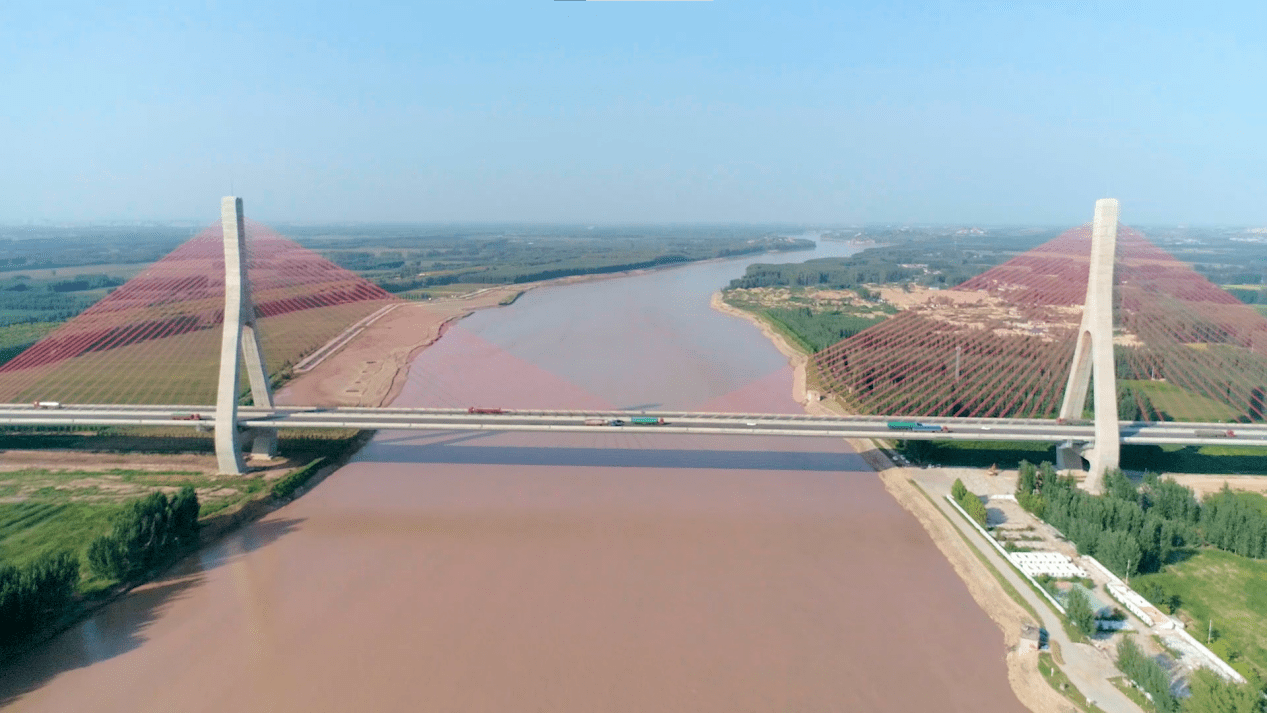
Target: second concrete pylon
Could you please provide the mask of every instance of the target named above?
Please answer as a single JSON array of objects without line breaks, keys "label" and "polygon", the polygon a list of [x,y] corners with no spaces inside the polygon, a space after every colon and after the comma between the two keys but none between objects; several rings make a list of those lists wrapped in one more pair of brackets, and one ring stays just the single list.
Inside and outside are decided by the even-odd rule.
[{"label": "second concrete pylon", "polygon": [[[249,280],[246,267],[243,204],[241,198],[229,196],[222,199],[222,219],[225,266],[225,302],[215,424],[215,447],[219,472],[223,474],[243,474],[246,470],[242,454],[238,424],[239,353],[245,362],[254,405],[269,408],[274,405],[258,336],[255,311],[250,298]],[[269,429],[256,433],[252,451],[256,456],[273,456],[276,452],[276,432]]]}]

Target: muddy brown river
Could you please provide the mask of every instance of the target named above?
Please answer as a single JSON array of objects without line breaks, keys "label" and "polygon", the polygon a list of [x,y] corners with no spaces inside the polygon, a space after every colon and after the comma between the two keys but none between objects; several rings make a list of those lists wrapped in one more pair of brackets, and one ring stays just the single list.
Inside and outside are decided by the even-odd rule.
[{"label": "muddy brown river", "polygon": [[[0,701],[16,711],[959,711],[1021,711],[1006,681],[1003,640],[914,518],[896,505],[864,462],[843,443],[828,440],[666,435],[626,426],[582,434],[487,434],[382,432],[349,464],[298,500],[183,563],[162,580],[137,590],[0,673]],[[750,324],[709,310],[708,295],[744,270],[747,259],[530,292],[509,308],[486,311],[465,320],[415,362],[397,405],[676,409],[796,412],[787,363]],[[817,255],[849,252],[848,246],[823,244]]]}]

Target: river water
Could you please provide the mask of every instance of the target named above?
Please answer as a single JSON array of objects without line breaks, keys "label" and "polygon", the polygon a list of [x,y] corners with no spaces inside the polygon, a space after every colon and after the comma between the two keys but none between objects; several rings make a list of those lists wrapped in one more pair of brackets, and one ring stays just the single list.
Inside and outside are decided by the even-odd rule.
[{"label": "river water", "polygon": [[[381,433],[347,465],[302,498],[181,564],[170,576],[136,591],[0,673],[0,702],[22,711],[416,711],[803,711],[1022,710],[1006,683],[1003,640],[914,518],[897,506],[862,460],[844,444],[825,440],[670,435],[631,427],[580,434]],[[529,292],[511,307],[481,312],[463,321],[415,361],[397,405],[798,412],[785,359],[747,322],[710,310],[708,297],[754,261],[796,261],[858,249],[824,241],[815,252],[724,261]]]}]

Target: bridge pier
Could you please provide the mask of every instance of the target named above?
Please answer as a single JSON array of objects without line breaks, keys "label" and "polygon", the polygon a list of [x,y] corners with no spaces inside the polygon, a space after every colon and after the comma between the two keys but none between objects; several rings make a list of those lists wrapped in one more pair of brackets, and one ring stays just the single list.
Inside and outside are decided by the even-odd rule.
[{"label": "bridge pier", "polygon": [[[1115,365],[1113,353],[1113,295],[1115,252],[1119,205],[1117,199],[1100,199],[1096,203],[1093,225],[1085,306],[1065,394],[1059,414],[1063,420],[1076,420],[1082,417],[1091,381],[1094,375],[1095,444],[1084,452],[1090,463],[1089,473],[1082,487],[1092,493],[1101,493],[1105,470],[1119,467],[1120,445],[1119,417],[1117,409]],[[1058,448],[1057,458],[1061,468],[1070,463],[1076,463],[1081,470],[1080,454],[1070,445]]]},{"label": "bridge pier", "polygon": [[[242,474],[246,472],[238,423],[238,388],[240,377],[239,354],[245,363],[254,406],[273,408],[273,402],[258,336],[255,311],[251,301],[245,255],[245,236],[242,199],[237,197],[223,197],[222,202],[222,220],[225,263],[225,300],[214,437],[219,472],[223,474]],[[262,430],[254,435],[252,455],[270,457],[276,454],[276,431]]]}]

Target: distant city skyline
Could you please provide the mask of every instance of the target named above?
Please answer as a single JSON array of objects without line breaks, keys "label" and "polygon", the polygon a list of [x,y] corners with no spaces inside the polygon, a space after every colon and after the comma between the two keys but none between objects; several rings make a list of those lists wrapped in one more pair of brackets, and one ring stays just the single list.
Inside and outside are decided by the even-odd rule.
[{"label": "distant city skyline", "polygon": [[1066,226],[1090,221],[1095,198],[1119,198],[1123,223],[1135,226],[1267,226],[1267,135],[1260,130],[1267,103],[1261,90],[1267,8],[1254,2],[1196,8],[1175,2],[1103,7],[1058,3],[891,2],[879,8],[845,3],[566,3],[493,0],[402,8],[368,1],[354,8],[316,3],[216,0],[191,9],[135,0],[108,4],[73,2],[54,10],[32,0],[10,0],[0,32],[0,67],[8,100],[0,111],[0,225],[110,222],[213,222],[221,195],[242,195],[248,217],[272,224],[370,223],[699,224]]}]

